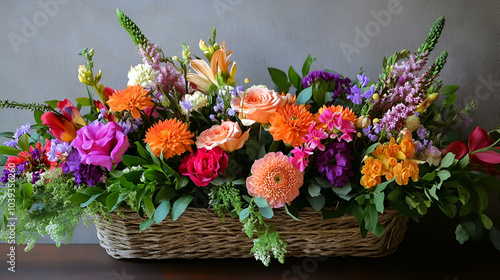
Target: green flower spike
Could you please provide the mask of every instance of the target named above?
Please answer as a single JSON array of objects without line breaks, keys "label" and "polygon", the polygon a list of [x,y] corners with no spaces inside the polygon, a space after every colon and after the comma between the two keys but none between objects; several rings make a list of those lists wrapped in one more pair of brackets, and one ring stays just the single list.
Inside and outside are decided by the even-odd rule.
[{"label": "green flower spike", "polygon": [[119,23],[122,25],[129,34],[134,43],[137,47],[142,46],[146,46],[148,40],[147,39],[142,33],[140,29],[137,26],[128,16],[124,14],[121,10],[117,9],[117,15]]}]

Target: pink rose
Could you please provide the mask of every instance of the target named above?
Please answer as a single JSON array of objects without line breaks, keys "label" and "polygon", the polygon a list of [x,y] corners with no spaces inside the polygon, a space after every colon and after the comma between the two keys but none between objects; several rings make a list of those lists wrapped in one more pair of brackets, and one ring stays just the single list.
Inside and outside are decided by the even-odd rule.
[{"label": "pink rose", "polygon": [[205,148],[210,150],[217,146],[227,153],[227,151],[231,152],[235,150],[240,149],[249,138],[249,130],[243,133],[242,132],[238,124],[238,123],[230,121],[222,121],[221,125],[215,125],[208,129],[202,132],[197,138],[196,144],[198,148]]},{"label": "pink rose", "polygon": [[189,176],[196,185],[201,187],[206,186],[215,178],[225,170],[228,164],[228,155],[221,149],[216,147],[208,151],[206,148],[199,149],[195,152],[183,157],[181,161],[181,165],[179,167],[179,171],[182,175]]},{"label": "pink rose", "polygon": [[[241,95],[233,100],[232,109],[238,111],[244,125],[250,125],[256,122],[263,124],[269,123],[269,117],[272,113],[276,112],[278,108],[285,106],[289,98],[288,96],[281,95],[274,91],[263,87],[253,86],[245,91],[245,92],[242,97]],[[241,101],[243,96],[245,100]]]},{"label": "pink rose", "polygon": [[72,144],[78,151],[82,160],[82,163],[96,165],[106,167],[110,172],[112,169],[112,165],[120,163],[122,157],[130,145],[128,141],[128,137],[123,133],[121,127],[114,122],[110,122],[105,125],[99,122],[97,122],[86,126],[77,131],[77,136]]}]

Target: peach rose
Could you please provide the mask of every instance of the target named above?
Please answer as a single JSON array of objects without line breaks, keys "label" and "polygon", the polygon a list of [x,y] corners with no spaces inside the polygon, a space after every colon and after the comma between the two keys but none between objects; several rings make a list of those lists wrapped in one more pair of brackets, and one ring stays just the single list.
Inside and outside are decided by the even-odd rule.
[{"label": "peach rose", "polygon": [[237,97],[233,100],[232,109],[238,112],[243,124],[246,125],[250,125],[256,122],[263,124],[269,123],[269,117],[272,113],[276,112],[278,108],[283,107],[288,101],[290,97],[281,95],[274,91],[264,87],[254,86],[249,88],[248,88],[244,94],[244,100],[242,101],[242,96]]},{"label": "peach rose", "polygon": [[238,123],[230,121],[222,121],[221,125],[215,125],[208,129],[202,132],[197,138],[196,144],[197,148],[201,148],[205,147],[208,151],[218,146],[225,152],[229,151],[230,152],[242,148],[244,144],[249,138],[249,130],[243,133],[242,132],[238,124]]}]

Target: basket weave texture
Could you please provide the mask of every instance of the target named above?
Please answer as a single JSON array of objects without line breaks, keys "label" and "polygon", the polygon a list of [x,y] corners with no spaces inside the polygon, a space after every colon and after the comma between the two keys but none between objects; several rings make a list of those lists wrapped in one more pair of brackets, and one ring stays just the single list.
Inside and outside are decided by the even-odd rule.
[{"label": "basket weave texture", "polygon": [[[175,222],[166,220],[159,224],[155,224],[139,234],[139,225],[143,220],[136,212],[128,210],[122,210],[126,218],[119,217],[115,213],[111,213],[113,220],[111,224],[105,220],[96,222],[97,234],[101,245],[112,258],[121,259],[135,258],[144,259],[165,259],[178,258],[182,259],[231,258],[249,258],[254,256],[249,252],[253,246],[253,242],[242,230],[242,225],[237,218],[226,217],[223,223],[221,218],[208,209],[188,208]],[[379,216],[379,223],[385,226],[385,233],[380,239],[370,232],[365,239],[361,237],[359,226],[352,215],[322,221],[321,215],[310,208],[300,212],[300,221],[295,221],[281,209],[276,209],[272,222],[275,228],[288,244],[286,257],[342,256],[381,257],[394,253],[403,239],[407,226],[408,218],[393,209],[386,209],[383,214]]]}]

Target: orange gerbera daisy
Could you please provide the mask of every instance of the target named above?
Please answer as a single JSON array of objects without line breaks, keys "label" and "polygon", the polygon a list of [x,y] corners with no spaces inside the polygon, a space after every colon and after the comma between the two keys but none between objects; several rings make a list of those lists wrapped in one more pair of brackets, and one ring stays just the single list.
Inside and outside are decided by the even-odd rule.
[{"label": "orange gerbera daisy", "polygon": [[341,113],[342,115],[342,119],[350,121],[355,125],[357,124],[358,118],[355,114],[350,108],[341,106],[341,105],[334,106],[334,105],[328,107],[325,105],[322,106],[315,115],[316,121],[316,123],[319,123],[319,117],[324,111],[329,110],[331,111],[332,115],[335,113]]},{"label": "orange gerbera daisy", "polygon": [[283,140],[286,143],[295,147],[303,144],[306,141],[302,138],[307,134],[314,121],[314,117],[313,116],[304,105],[286,104],[285,107],[278,108],[276,112],[270,115],[269,122],[270,120],[270,127],[269,131],[275,141]]},{"label": "orange gerbera daisy", "polygon": [[191,145],[195,144],[191,138],[194,138],[194,134],[188,130],[188,125],[179,120],[175,119],[168,119],[170,120],[160,121],[148,129],[144,141],[148,144],[155,155],[159,157],[161,152],[166,160],[176,155],[180,155],[186,151],[192,151]]},{"label": "orange gerbera daisy", "polygon": [[288,157],[281,152],[273,153],[272,152],[267,154],[262,158],[255,161],[251,168],[252,176],[248,177],[246,181],[247,188],[250,195],[264,198],[268,203],[271,208],[277,208],[281,207],[286,203],[289,205],[299,194],[299,189],[303,183],[303,174],[288,161]]},{"label": "orange gerbera daisy", "polygon": [[154,105],[155,104],[151,101],[152,97],[148,96],[148,91],[139,85],[135,85],[133,86],[129,86],[123,90],[116,90],[109,98],[107,103],[112,111],[120,112],[126,110],[131,111],[132,116],[136,119],[140,118],[140,114],[139,110],[143,110]]}]

